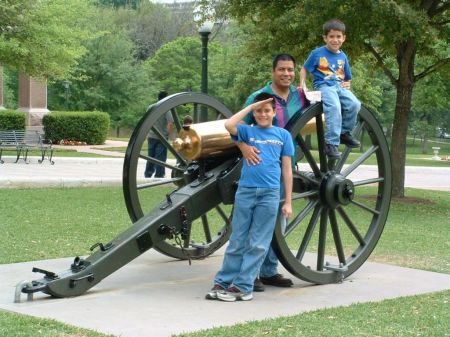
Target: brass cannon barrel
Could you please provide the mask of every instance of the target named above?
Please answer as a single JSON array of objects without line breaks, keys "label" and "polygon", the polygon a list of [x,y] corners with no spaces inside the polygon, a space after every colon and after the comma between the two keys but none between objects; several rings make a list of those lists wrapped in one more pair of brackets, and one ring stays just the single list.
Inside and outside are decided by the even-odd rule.
[{"label": "brass cannon barrel", "polygon": [[237,151],[237,148],[231,138],[229,133],[224,126],[225,120],[214,121],[201,123],[184,126],[179,132],[176,139],[173,142],[174,148],[182,154],[186,158],[190,160],[195,160],[227,154]]},{"label": "brass cannon barrel", "polygon": [[[195,160],[218,156],[232,153],[238,151],[228,132],[224,126],[225,120],[214,121],[194,124],[182,127],[172,144],[174,148],[186,158],[190,160]],[[313,119],[302,128],[301,133],[303,135],[314,133],[316,130],[316,125]]]}]

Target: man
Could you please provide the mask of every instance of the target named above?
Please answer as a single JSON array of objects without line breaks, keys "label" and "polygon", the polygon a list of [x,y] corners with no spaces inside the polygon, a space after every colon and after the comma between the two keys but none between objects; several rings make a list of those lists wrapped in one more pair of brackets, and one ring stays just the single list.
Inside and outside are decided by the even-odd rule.
[{"label": "man", "polygon": [[[270,81],[262,88],[256,91],[249,96],[244,105],[245,107],[251,104],[256,96],[261,93],[268,93],[274,96],[276,115],[273,121],[274,125],[285,128],[290,119],[304,108],[308,104],[303,93],[294,86],[296,61],[293,56],[286,54],[279,54],[274,57],[272,65],[272,81]],[[271,247],[260,270],[260,277],[255,280],[254,291],[264,291],[264,284],[281,287],[289,287],[293,285],[292,280],[284,277],[278,273],[278,258]],[[242,142],[237,142],[237,145],[241,151],[245,160],[250,164],[256,165],[261,161],[257,149]],[[255,124],[253,114],[249,113],[244,120],[246,124]]]},{"label": "man", "polygon": [[[148,156],[164,162],[167,160],[167,149],[165,145],[161,142],[157,135],[150,130],[148,137]],[[173,131],[173,118],[169,110],[164,117],[159,118],[159,120],[155,123],[155,127],[160,131],[164,138],[169,139],[169,138]],[[147,160],[144,176],[147,178],[151,178],[153,174],[155,178],[165,178],[165,167],[160,165],[154,164]],[[158,101],[164,98],[168,95],[166,91],[161,91],[158,95]]]}]

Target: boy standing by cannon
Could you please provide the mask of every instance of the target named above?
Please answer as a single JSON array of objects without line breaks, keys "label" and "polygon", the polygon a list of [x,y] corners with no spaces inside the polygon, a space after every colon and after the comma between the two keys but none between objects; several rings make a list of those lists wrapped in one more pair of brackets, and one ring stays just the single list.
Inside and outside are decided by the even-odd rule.
[{"label": "boy standing by cannon", "polygon": [[312,74],[314,78],[313,83],[315,89],[321,92],[322,101],[326,124],[325,137],[325,154],[331,159],[338,159],[341,155],[337,148],[340,143],[352,148],[360,147],[360,143],[351,134],[356,122],[356,117],[361,107],[361,103],[350,90],[350,86],[352,75],[348,59],[345,53],[340,49],[346,38],[345,31],[345,24],[339,20],[334,19],[326,22],[323,26],[325,45],[312,51],[301,70],[300,75],[300,86],[305,93],[307,90],[305,81],[308,72]]},{"label": "boy standing by cannon", "polygon": [[[257,165],[252,165],[244,161],[235,201],[232,223],[232,232],[221,269],[216,275],[213,288],[206,295],[206,299],[217,299],[230,302],[238,300],[247,301],[253,298],[252,294],[254,283],[270,245],[278,213],[280,201],[280,179],[282,179],[285,192],[285,198],[281,211],[283,216],[287,218],[292,214],[291,198],[292,190],[292,174],[291,157],[295,153],[290,132],[272,125],[272,121],[275,116],[273,96],[264,92],[255,96],[254,103],[246,107],[225,122],[226,129],[239,140],[257,148],[262,161]],[[241,123],[242,119],[252,110],[257,124],[252,126]]]}]

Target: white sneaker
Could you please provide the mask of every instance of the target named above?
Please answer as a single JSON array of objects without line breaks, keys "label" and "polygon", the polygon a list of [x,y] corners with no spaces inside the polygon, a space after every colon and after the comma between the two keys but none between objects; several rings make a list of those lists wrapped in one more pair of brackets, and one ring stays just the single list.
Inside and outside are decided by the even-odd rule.
[{"label": "white sneaker", "polygon": [[218,293],[221,292],[225,292],[225,289],[221,286],[219,284],[215,284],[213,288],[206,294],[205,298],[208,299],[213,300],[218,299]]},{"label": "white sneaker", "polygon": [[222,300],[220,301],[232,302],[240,300],[243,301],[248,301],[253,299],[253,297],[252,293],[245,293],[241,292],[238,288],[233,286],[233,287],[229,288],[224,292],[217,292],[217,299]]}]

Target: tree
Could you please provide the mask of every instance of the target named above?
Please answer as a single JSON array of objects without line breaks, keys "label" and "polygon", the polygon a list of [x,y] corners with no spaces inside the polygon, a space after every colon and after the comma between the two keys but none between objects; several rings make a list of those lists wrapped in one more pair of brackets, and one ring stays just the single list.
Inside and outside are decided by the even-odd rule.
[{"label": "tree", "polygon": [[449,2],[436,0],[406,1],[351,0],[345,1],[287,0],[283,1],[273,0],[262,1],[246,0],[228,0],[219,3],[217,13],[225,8],[228,14],[241,21],[252,21],[256,24],[253,37],[248,46],[256,52],[284,49],[296,54],[306,57],[311,49],[323,43],[321,39],[321,26],[326,20],[337,17],[343,20],[347,26],[347,41],[344,47],[352,61],[363,54],[372,54],[372,62],[386,77],[395,88],[396,92],[395,110],[391,148],[393,160],[393,196],[404,196],[404,179],[406,152],[406,136],[414,86],[417,82],[444,67],[448,70],[449,63]]},{"label": "tree", "polygon": [[[108,112],[111,117],[111,123],[113,127],[134,127],[142,116],[150,100],[150,94],[148,90],[149,82],[142,68],[142,63],[136,62],[133,57],[134,45],[123,28],[115,26],[113,18],[115,10],[110,9],[100,9],[95,20],[96,30],[104,32],[101,37],[85,42],[86,53],[82,58],[74,72],[75,78],[70,81],[70,93],[69,110],[97,110]],[[64,90],[61,82],[49,86],[49,105],[51,109],[61,110],[64,105]]]},{"label": "tree", "polygon": [[136,47],[135,52],[135,57],[139,60],[145,60],[150,57],[164,44],[180,37],[192,35],[196,32],[192,19],[192,13],[180,12],[175,12],[160,4],[155,4],[148,1],[141,3],[137,10],[133,10],[128,7],[118,9],[115,21],[120,26],[125,28]]},{"label": "tree", "polygon": [[68,2],[64,0],[9,0],[0,2],[0,64],[13,66],[22,72],[38,78],[63,79],[67,77],[85,51],[82,42],[95,36],[89,24],[92,12],[89,2],[84,0],[72,0]]}]

